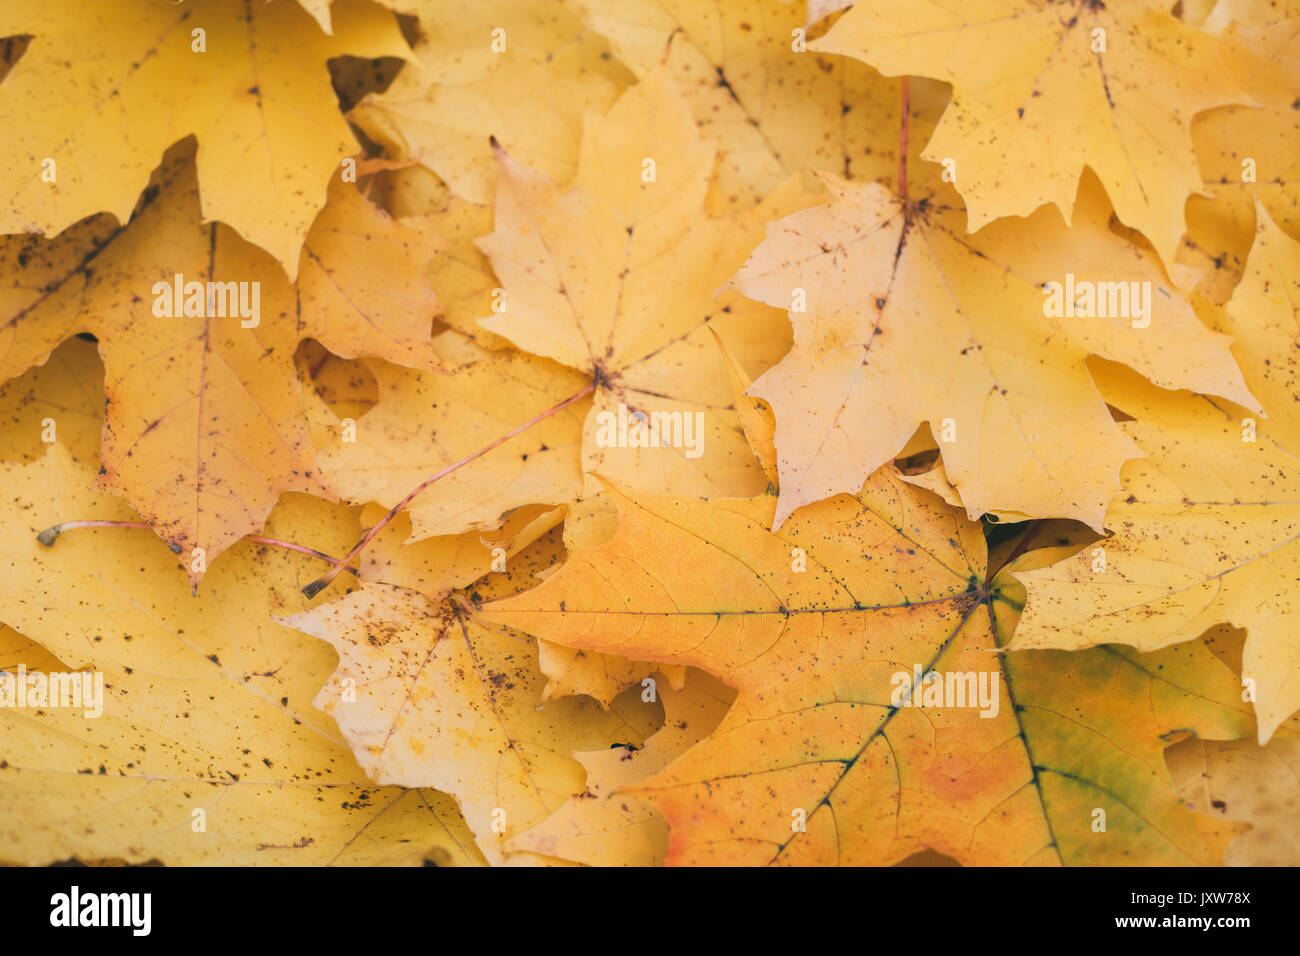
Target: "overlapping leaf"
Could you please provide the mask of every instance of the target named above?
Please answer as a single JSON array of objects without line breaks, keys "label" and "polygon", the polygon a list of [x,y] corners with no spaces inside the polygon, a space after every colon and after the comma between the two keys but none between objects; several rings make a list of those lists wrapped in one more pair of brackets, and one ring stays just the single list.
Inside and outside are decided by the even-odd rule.
[{"label": "overlapping leaf", "polygon": [[1218,31],[1229,66],[1253,99],[1252,106],[1226,106],[1199,115],[1192,128],[1206,196],[1192,197],[1187,207],[1188,230],[1179,259],[1207,272],[1197,288],[1215,302],[1225,301],[1241,274],[1255,231],[1254,203],[1261,202],[1271,218],[1293,237],[1300,237],[1300,113],[1294,107],[1295,91],[1300,88],[1300,5],[1289,3],[1235,3],[1222,0],[1203,29]]},{"label": "overlapping leaf", "polygon": [[861,58],[887,75],[921,74],[953,84],[953,100],[922,155],[929,161],[955,160],[956,184],[966,203],[971,232],[1003,216],[1026,216],[1045,203],[1053,203],[1070,222],[1077,190],[1085,165],[1099,175],[1121,221],[1143,232],[1165,262],[1171,262],[1184,229],[1183,204],[1201,186],[1189,128],[1196,113],[1225,104],[1249,102],[1231,77],[1216,41],[1175,19],[1161,0],[1136,0],[1115,4],[1085,2],[1061,4],[1040,0],[927,0],[908,4],[864,0],[853,5],[812,48]]},{"label": "overlapping leaf", "polygon": [[660,814],[643,798],[621,792],[623,788],[639,784],[671,763],[703,735],[714,730],[734,697],[729,688],[708,676],[695,671],[681,690],[656,683],[656,692],[662,699],[665,716],[664,726],[646,740],[644,748],[627,745],[573,755],[587,770],[586,790],[574,796],[543,822],[512,840],[510,846],[597,866],[652,866],[662,864],[667,851],[668,827]]},{"label": "overlapping leaf", "polygon": [[[257,864],[1193,864],[1294,862],[1295,723],[1300,700],[1293,608],[1300,248],[1293,177],[1299,8],[1290,0],[1156,2],[749,0],[130,0],[111,9],[25,0],[0,14],[0,106],[10,178],[0,229],[45,234],[0,238],[0,493],[0,671],[92,669],[105,677],[104,716],[13,703],[0,692],[0,864],[62,859]],[[368,529],[361,550],[322,605],[309,609],[297,587]],[[258,291],[253,314],[236,314],[241,282]],[[200,286],[168,308],[163,294],[188,281]]]},{"label": "overlapping leaf", "polygon": [[296,3],[253,0],[191,0],[181,4],[134,0],[106,5],[54,0],[48,3],[7,5],[0,15],[0,36],[33,35],[28,50],[0,87],[0,122],[7,131],[2,164],[11,171],[0,199],[0,232],[34,231],[50,237],[92,214],[108,211],[124,224],[167,148],[190,135],[196,137],[202,218],[222,221],[276,258],[290,278],[296,277],[300,251],[312,221],[325,203],[329,178],[358,146],[337,108],[325,61],[334,56],[403,56],[409,52],[392,15],[367,0],[339,0],[332,9],[333,36],[325,34]]},{"label": "overlapping leaf", "polygon": [[1225,864],[1243,866],[1295,866],[1300,863],[1300,804],[1296,799],[1297,780],[1300,776],[1300,741],[1293,732],[1280,732],[1263,748],[1253,740],[1205,741],[1193,738],[1180,743],[1167,752],[1167,763],[1184,799],[1196,810],[1218,818],[1249,823],[1252,828],[1232,843],[1225,856]]},{"label": "overlapping leaf", "polygon": [[897,173],[899,84],[852,60],[818,54],[807,49],[800,4],[772,0],[573,0],[572,7],[585,22],[608,39],[618,57],[643,79],[662,67],[668,70],[687,101],[705,139],[720,147],[719,167],[708,197],[712,209],[722,212],[755,204],[791,174],[809,167],[856,179],[894,182]]},{"label": "overlapping leaf", "polygon": [[438,174],[458,196],[477,203],[489,203],[494,191],[495,172],[490,143],[493,138],[517,160],[562,182],[573,175],[585,111],[605,112],[630,77],[610,56],[606,44],[589,31],[557,0],[456,0],[421,4],[418,11],[425,36],[415,50],[416,60],[384,94],[370,97],[351,112],[350,117],[393,158],[417,160]]},{"label": "overlapping leaf", "polygon": [[[436,366],[428,335],[436,303],[421,274],[439,246],[374,209],[348,184],[339,183],[304,247],[300,281],[291,287],[270,258],[219,223],[200,228],[195,173],[184,152],[175,151],[126,227],[116,227],[104,217],[93,218],[53,240],[17,236],[0,240],[0,343],[5,349],[0,378],[12,377],[45,360],[54,347],[77,331],[96,334],[106,369],[107,409],[99,486],[121,495],[179,552],[205,551],[192,577],[239,537],[259,528],[282,490],[328,494],[318,475],[300,408],[300,388],[292,367],[293,352],[302,338],[312,335],[341,356],[371,354],[409,365]],[[201,294],[172,297],[176,282],[200,284]],[[206,288],[210,282],[221,283],[221,309]],[[250,305],[246,319],[235,303]]]},{"label": "overlapping leaf", "polygon": [[[355,440],[343,441],[342,427],[335,427],[334,440],[319,455],[321,471],[330,487],[347,500],[394,506],[423,480],[475,452],[580,391],[585,383],[582,375],[550,361],[514,351],[491,353],[451,330],[439,336],[434,344],[446,371],[431,372],[380,365],[375,370],[380,395],[376,407],[355,422]],[[580,459],[584,402],[543,420],[493,452],[447,475],[433,492],[416,499],[408,508],[414,539],[496,527],[507,512],[524,504],[563,504],[576,498],[582,491]]]},{"label": "overlapping leaf", "polygon": [[[329,642],[340,654],[339,668],[315,700],[316,706],[335,718],[368,776],[382,784],[434,788],[454,796],[485,857],[494,863],[543,862],[537,856],[509,854],[507,839],[541,822],[582,787],[582,768],[569,755],[570,751],[610,745],[611,739],[638,744],[651,731],[655,710],[638,702],[608,712],[586,698],[568,698],[539,707],[543,683],[531,642],[476,622],[466,612],[466,605],[443,589],[436,599],[397,584],[374,584],[337,600],[283,619],[283,623]],[[490,595],[552,559],[544,553],[533,558],[541,564],[512,561],[509,572],[485,577],[475,588]],[[469,576],[472,561],[442,577]]]},{"label": "overlapping leaf", "polygon": [[[983,588],[984,545],[979,530],[945,505],[881,471],[857,498],[838,496],[796,513],[777,534],[769,531],[777,505],[774,495],[721,501],[620,493],[619,531],[608,544],[572,555],[561,570],[536,589],[485,608],[483,621],[517,627],[562,644],[701,667],[738,689],[737,700],[716,732],[636,790],[656,803],[671,827],[670,864],[889,864],[927,847],[967,864],[1216,862],[1232,833],[1179,804],[1163,763],[1163,734],[1188,727],[1208,737],[1237,737],[1246,722],[1231,673],[1203,651],[1183,647],[1155,661],[1107,649],[1080,654],[995,654],[1014,622],[1005,579]],[[996,690],[985,707],[900,707],[895,676],[915,670],[970,674]],[[1092,832],[1096,808],[1106,813],[1106,836]]]},{"label": "overlapping leaf", "polygon": [[[833,195],[831,203],[796,213],[776,224],[733,281],[737,289],[770,305],[790,307],[796,342],[790,354],[751,389],[774,408],[782,497],[776,516],[778,526],[796,508],[834,493],[856,491],[870,472],[897,454],[920,424],[927,423],[942,446],[945,468],[972,517],[991,511],[1077,518],[1099,529],[1122,462],[1139,451],[1113,422],[1083,363],[1090,353],[1125,363],[1164,387],[1191,387],[1257,408],[1228,352],[1228,338],[1207,331],[1150,254],[1109,231],[1104,197],[1085,183],[1070,230],[1048,209],[1027,219],[998,222],[969,237],[949,191],[939,188],[905,203],[876,184],[859,185],[823,176]],[[1097,290],[1092,309],[1074,314],[1074,297]],[[1056,283],[1060,309],[1050,315],[1049,283]]]},{"label": "overlapping leaf", "polygon": [[1296,636],[1295,593],[1300,475],[1294,460],[1300,449],[1300,418],[1295,409],[1297,363],[1296,320],[1300,313],[1300,244],[1283,234],[1261,207],[1256,240],[1242,281],[1228,307],[1228,329],[1240,338],[1234,347],[1253,393],[1259,396],[1270,417],[1259,420],[1224,402],[1157,391],[1116,374],[1107,387],[1108,398],[1138,420],[1123,426],[1150,455],[1127,465],[1122,475],[1125,490],[1112,502],[1105,522],[1115,535],[1104,543],[1105,570],[1096,570],[1097,557],[1088,550],[1052,567],[1025,573],[1030,600],[1015,639],[1016,646],[1072,648],[1117,641],[1149,649],[1195,638],[1212,625],[1225,621],[1248,631],[1242,673],[1253,685],[1261,744],[1300,706],[1300,643]]},{"label": "overlapping leaf", "polygon": [[[39,647],[10,632],[0,643],[6,669],[24,663],[52,670],[90,669],[103,675],[102,716],[64,707],[0,707],[0,860],[42,865],[72,856],[186,864],[296,865],[418,863],[425,853],[445,866],[482,861],[452,803],[437,792],[375,786],[356,764],[333,723],[309,705],[333,665],[330,650],[271,621],[305,604],[296,588],[317,573],[304,557],[245,543],[210,573],[200,597],[192,597],[182,563],[160,543],[137,530],[68,531],[49,549],[37,543],[36,532],[70,518],[131,519],[131,513],[108,495],[86,490],[94,471],[56,444],[36,463],[0,463],[0,482],[8,505],[0,516],[0,568],[7,584],[0,598],[0,619]],[[355,534],[355,519],[308,498],[294,498],[272,517],[272,533],[337,551]]]},{"label": "overlapping leaf", "polygon": [[[762,366],[777,360],[788,334],[782,314],[730,294],[714,294],[757,239],[758,215],[724,221],[707,218],[703,207],[715,150],[701,141],[686,104],[665,73],[658,72],[628,91],[604,117],[591,119],[584,136],[577,181],[566,189],[503,156],[494,232],[478,242],[504,285],[505,308],[480,324],[522,348],[581,371],[597,384],[583,434],[583,469],[658,490],[741,493],[762,487],[741,435],[709,329],[723,330],[742,362]],[[601,439],[602,424],[615,428],[635,413],[672,415],[682,422],[674,447],[637,447]],[[798,208],[803,202],[797,191],[772,201],[775,208]]]}]

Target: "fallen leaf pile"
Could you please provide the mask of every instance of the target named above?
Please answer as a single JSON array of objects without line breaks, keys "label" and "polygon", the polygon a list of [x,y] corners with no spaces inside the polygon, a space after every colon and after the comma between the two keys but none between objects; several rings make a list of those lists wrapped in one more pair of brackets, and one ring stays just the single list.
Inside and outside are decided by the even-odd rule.
[{"label": "fallen leaf pile", "polygon": [[343,0],[13,0],[0,14],[0,518],[0,865],[81,862],[254,865],[1296,865],[1300,857],[1300,109],[1300,3],[993,0]]}]

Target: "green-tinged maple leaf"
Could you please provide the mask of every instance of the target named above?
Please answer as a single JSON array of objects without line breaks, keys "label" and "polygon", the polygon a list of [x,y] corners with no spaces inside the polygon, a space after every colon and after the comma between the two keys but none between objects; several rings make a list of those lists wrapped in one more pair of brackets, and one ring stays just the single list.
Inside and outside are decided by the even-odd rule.
[{"label": "green-tinged maple leaf", "polygon": [[[971,865],[1140,863],[1207,864],[1217,862],[1235,829],[1190,812],[1178,800],[1163,763],[1164,735],[1189,728],[1210,738],[1240,736],[1249,723],[1230,670],[1195,645],[1147,656],[1108,648],[1082,653],[999,654],[1014,624],[1015,583],[1006,577],[981,585],[985,555],[980,529],[937,499],[880,471],[858,497],[838,496],[798,512],[773,534],[776,497],[704,500],[617,492],[621,524],[609,543],[572,554],[563,567],[534,590],[489,605],[480,616],[486,624],[516,627],[559,644],[703,668],[737,689],[737,701],[714,733],[631,793],[648,797],[672,829],[667,862],[682,864],[891,864],[927,847]],[[962,681],[963,707],[920,686],[912,696],[924,706],[901,706],[916,671],[939,673],[940,690]]]}]

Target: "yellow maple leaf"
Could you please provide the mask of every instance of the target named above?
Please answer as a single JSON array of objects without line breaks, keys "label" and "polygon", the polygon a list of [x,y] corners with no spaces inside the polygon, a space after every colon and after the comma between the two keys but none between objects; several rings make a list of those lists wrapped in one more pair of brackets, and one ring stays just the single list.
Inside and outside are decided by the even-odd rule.
[{"label": "yellow maple leaf", "polygon": [[991,511],[1077,518],[1099,529],[1122,462],[1139,451],[1111,419],[1083,363],[1089,353],[1124,362],[1164,387],[1192,387],[1256,407],[1228,351],[1228,338],[1206,330],[1148,253],[1109,232],[1105,200],[1095,185],[1083,187],[1072,230],[1064,227],[1051,209],[992,225],[970,237],[961,225],[961,209],[944,189],[907,204],[876,184],[855,184],[822,175],[833,195],[832,203],[802,211],[769,226],[768,235],[732,281],[739,290],[768,304],[790,308],[796,339],[791,353],[750,388],[774,409],[782,498],[775,517],[778,525],[796,508],[836,492],[855,491],[870,472],[897,454],[920,424],[928,422],[944,457],[945,469],[972,517]]},{"label": "yellow maple leaf", "polygon": [[1188,234],[1180,251],[1180,260],[1193,263],[1197,252],[1207,259],[1214,278],[1197,288],[1219,301],[1226,299],[1237,279],[1255,234],[1254,204],[1259,201],[1277,223],[1292,236],[1300,236],[1300,115],[1295,106],[1296,91],[1300,89],[1300,3],[1236,3],[1220,2],[1216,7],[1216,18],[1231,17],[1231,24],[1217,23],[1224,54],[1231,69],[1255,102],[1249,106],[1226,106],[1198,115],[1192,128],[1206,195],[1193,197],[1187,208]]},{"label": "yellow maple leaf", "polygon": [[136,0],[88,6],[74,0],[6,4],[0,15],[0,35],[34,34],[28,50],[0,87],[0,123],[7,131],[0,160],[11,172],[0,198],[0,232],[34,231],[51,237],[87,216],[104,211],[125,223],[164,152],[180,139],[196,137],[202,218],[222,221],[275,256],[291,279],[296,277],[300,250],[314,217],[325,204],[328,182],[358,146],[339,112],[326,67],[328,58],[349,54],[372,57],[409,55],[393,14],[366,0],[339,0],[333,9],[334,36],[325,35],[296,3],[253,0],[194,0],[178,4]]},{"label": "yellow maple leaf", "polygon": [[[547,817],[582,787],[582,767],[569,756],[570,751],[608,745],[611,739],[639,744],[651,732],[656,712],[638,700],[607,712],[590,699],[568,698],[539,707],[543,683],[531,640],[477,623],[467,613],[465,604],[443,591],[435,598],[400,585],[374,583],[340,599],[281,619],[282,623],[329,642],[339,653],[339,667],[314,704],[335,718],[368,776],[382,784],[435,788],[454,796],[484,855],[494,864],[546,862],[534,853],[512,853],[506,841]],[[539,546],[527,560],[513,559],[506,573],[485,576],[474,588],[490,596],[508,591],[555,556]],[[347,699],[337,691],[340,686],[355,687],[354,699]]]},{"label": "yellow maple leaf", "polygon": [[[750,493],[763,483],[741,435],[710,327],[722,331],[739,360],[753,368],[776,361],[789,329],[780,312],[716,290],[754,244],[765,210],[732,220],[706,218],[704,202],[715,150],[701,141],[686,103],[662,70],[627,91],[605,117],[588,118],[576,181],[566,189],[503,156],[494,233],[478,241],[504,285],[503,309],[480,324],[522,349],[582,371],[596,386],[583,434],[583,468],[642,487],[728,493]],[[646,427],[660,416],[676,424],[663,445],[633,444],[634,416]],[[774,209],[806,205],[797,187],[771,200]]]},{"label": "yellow maple leaf", "polygon": [[[584,388],[583,376],[550,361],[514,351],[492,353],[455,332],[447,331],[433,342],[447,373],[404,369],[378,363],[374,369],[379,391],[377,406],[356,422],[353,441],[335,425],[333,441],[318,453],[319,466],[328,486],[345,499],[359,503],[374,501],[391,508],[425,479],[473,453]],[[581,494],[580,444],[584,405],[579,403],[534,425],[493,452],[446,475],[433,492],[416,498],[406,509],[412,521],[412,540],[497,527],[506,513],[525,504],[564,504]]]},{"label": "yellow maple leaf", "polygon": [[898,158],[897,116],[900,84],[855,61],[808,51],[799,4],[775,0],[728,0],[724,3],[693,0],[570,0],[575,11],[591,27],[608,38],[617,56],[642,78],[666,68],[687,101],[705,139],[720,147],[719,166],[709,193],[709,207],[719,213],[757,203],[789,175],[806,168],[830,171],[851,179],[895,182]]},{"label": "yellow maple leaf", "polygon": [[[86,490],[93,472],[57,444],[35,463],[0,463],[0,486],[9,505],[0,516],[0,569],[7,583],[0,600],[0,619],[36,645],[10,631],[0,637],[0,663],[54,672],[86,670],[103,678],[98,718],[66,706],[0,706],[0,860],[39,865],[73,856],[143,862],[155,857],[168,865],[327,865],[418,864],[424,853],[446,865],[482,862],[453,804],[440,793],[374,786],[357,766],[334,724],[309,705],[333,666],[332,651],[271,621],[306,604],[296,588],[318,570],[300,556],[246,542],[210,573],[201,596],[193,597],[175,555],[138,531],[115,529],[68,531],[49,549],[37,543],[36,532],[70,516],[128,520],[135,516],[110,496]],[[294,496],[271,517],[271,533],[338,551],[356,534],[355,518],[304,496]]]},{"label": "yellow maple leaf", "polygon": [[106,370],[107,409],[99,486],[123,496],[187,562],[197,583],[205,566],[234,541],[259,527],[282,490],[327,492],[316,471],[292,363],[297,342],[310,335],[341,356],[368,354],[426,368],[437,364],[428,336],[436,304],[420,273],[438,246],[372,207],[353,187],[341,182],[305,244],[299,284],[290,286],[273,260],[219,223],[200,228],[194,168],[180,150],[165,163],[129,225],[117,228],[104,216],[89,220],[54,240],[18,236],[0,240],[0,274],[14,277],[0,295],[0,341],[5,349],[0,378],[11,377],[42,361],[64,339],[84,329],[97,335]]},{"label": "yellow maple leaf", "polygon": [[1110,505],[1105,522],[1115,535],[1100,544],[1102,555],[1086,550],[1052,567],[1018,573],[1029,589],[1029,603],[1014,642],[1017,647],[1081,647],[1117,641],[1148,650],[1195,638],[1212,625],[1225,621],[1248,632],[1242,673],[1252,691],[1261,744],[1300,706],[1300,640],[1295,629],[1294,588],[1300,478],[1293,462],[1300,447],[1300,420],[1295,401],[1295,333],[1300,297],[1300,244],[1286,236],[1258,205],[1258,231],[1242,281],[1228,305],[1226,330],[1238,337],[1234,348],[1253,393],[1258,395],[1269,417],[1259,421],[1222,401],[1155,390],[1111,368],[1103,387],[1108,398],[1137,419],[1122,426],[1149,454],[1147,458],[1127,463],[1122,474],[1123,490]]},{"label": "yellow maple leaf", "polygon": [[570,179],[576,162],[584,112],[604,112],[631,77],[609,57],[607,45],[589,31],[557,0],[459,0],[422,5],[419,10],[424,36],[415,49],[415,60],[384,93],[369,96],[348,115],[394,159],[414,159],[438,174],[456,195],[477,203],[490,203],[496,179],[490,141],[494,137],[515,159],[560,181]]},{"label": "yellow maple leaf", "polygon": [[932,162],[954,161],[955,182],[966,203],[971,232],[1002,216],[1026,216],[1050,202],[1071,222],[1077,186],[1086,165],[1101,179],[1120,219],[1145,234],[1165,262],[1171,262],[1184,230],[1184,202],[1201,186],[1189,128],[1195,113],[1246,98],[1231,78],[1215,40],[1173,18],[1163,0],[1058,5],[1040,0],[919,0],[905,4],[864,0],[853,5],[812,48],[861,58],[887,75],[918,74],[953,84],[953,99],[922,155]]}]

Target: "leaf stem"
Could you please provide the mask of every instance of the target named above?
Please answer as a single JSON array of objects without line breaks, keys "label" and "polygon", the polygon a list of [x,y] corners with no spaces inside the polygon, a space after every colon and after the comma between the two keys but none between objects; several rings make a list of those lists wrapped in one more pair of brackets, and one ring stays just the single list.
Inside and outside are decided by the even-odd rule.
[{"label": "leaf stem", "polygon": [[909,196],[907,174],[907,163],[910,117],[910,76],[904,75],[901,79],[901,112],[900,135],[899,164],[899,193],[905,206],[909,201]]},{"label": "leaf stem", "polygon": [[596,384],[594,380],[578,392],[508,432],[489,444],[429,477],[391,508],[381,520],[368,530],[347,555],[337,561],[325,574],[302,588],[302,593],[310,599],[330,584],[350,561],[357,557],[367,544],[415,498],[438,480],[481,457],[532,426],[552,416],[595,391]]},{"label": "leaf stem", "polygon": [[[50,547],[61,533],[65,531],[86,528],[126,528],[152,530],[147,522],[139,521],[109,520],[92,519],[64,522],[53,526],[41,532],[37,537],[43,545]],[[268,545],[303,554],[333,564],[337,563],[337,559],[323,552],[290,542],[258,535],[246,535],[241,540]],[[357,570],[349,566],[345,569],[357,576]]]}]

